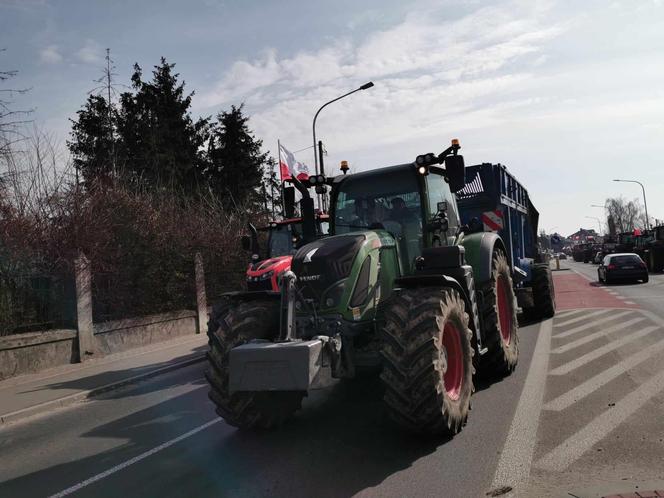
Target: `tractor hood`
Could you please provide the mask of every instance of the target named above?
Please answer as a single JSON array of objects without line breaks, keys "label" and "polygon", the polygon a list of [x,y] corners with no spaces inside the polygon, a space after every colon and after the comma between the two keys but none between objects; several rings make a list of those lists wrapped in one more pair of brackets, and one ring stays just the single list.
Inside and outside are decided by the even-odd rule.
[{"label": "tractor hood", "polygon": [[312,242],[301,247],[293,257],[291,268],[297,276],[300,283],[319,289],[323,289],[336,282],[349,276],[355,258],[366,238],[365,234],[350,234],[328,237]]},{"label": "tractor hood", "polygon": [[253,264],[251,270],[254,271],[265,271],[271,269],[276,266],[283,267],[281,266],[287,267],[289,264],[292,257],[291,255],[286,255],[272,258]]}]

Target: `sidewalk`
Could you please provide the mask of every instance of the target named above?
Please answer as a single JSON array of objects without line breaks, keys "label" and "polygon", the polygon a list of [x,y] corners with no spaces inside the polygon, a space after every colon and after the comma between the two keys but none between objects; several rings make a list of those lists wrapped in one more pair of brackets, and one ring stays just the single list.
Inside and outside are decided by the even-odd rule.
[{"label": "sidewalk", "polygon": [[204,360],[207,347],[207,336],[202,334],[176,339],[89,361],[83,364],[73,364],[51,369],[35,374],[22,375],[0,382],[0,427],[5,424],[80,401],[110,390]]}]

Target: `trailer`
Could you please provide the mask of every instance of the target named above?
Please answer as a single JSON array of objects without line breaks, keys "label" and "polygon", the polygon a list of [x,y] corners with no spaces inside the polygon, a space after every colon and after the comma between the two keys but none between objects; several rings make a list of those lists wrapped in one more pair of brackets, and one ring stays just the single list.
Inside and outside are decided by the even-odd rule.
[{"label": "trailer", "polygon": [[457,195],[462,223],[468,226],[470,232],[479,231],[498,233],[507,246],[508,255],[513,271],[518,303],[527,318],[538,319],[551,318],[555,313],[555,296],[551,270],[538,245],[538,228],[539,214],[529,197],[528,192],[502,164],[483,163],[466,168],[466,186]]}]

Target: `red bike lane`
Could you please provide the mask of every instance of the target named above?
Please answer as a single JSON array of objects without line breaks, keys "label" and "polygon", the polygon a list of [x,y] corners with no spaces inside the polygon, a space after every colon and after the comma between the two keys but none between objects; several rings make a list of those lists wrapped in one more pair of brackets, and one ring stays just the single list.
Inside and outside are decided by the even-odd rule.
[{"label": "red bike lane", "polygon": [[598,282],[592,282],[577,274],[566,271],[564,272],[553,272],[556,302],[556,310],[560,311],[572,309],[593,308],[640,308],[635,304],[626,304],[626,302],[610,292]]}]

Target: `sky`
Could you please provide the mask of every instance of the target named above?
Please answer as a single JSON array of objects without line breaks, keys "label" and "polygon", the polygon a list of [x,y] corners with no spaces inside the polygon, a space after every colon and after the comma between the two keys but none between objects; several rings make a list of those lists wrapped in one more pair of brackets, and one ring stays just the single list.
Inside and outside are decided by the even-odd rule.
[{"label": "sky", "polygon": [[[590,206],[613,196],[642,199],[641,190],[637,184],[612,182],[613,178],[636,179],[645,184],[650,217],[664,219],[664,4],[659,0],[573,1],[521,0],[512,1],[348,0],[327,1],[175,0],[0,0],[0,70],[18,70],[10,86],[31,90],[15,99],[15,107],[33,109],[32,120],[64,141],[68,137],[70,122],[101,74],[105,49],[110,47],[119,85],[128,83],[134,62],[148,71],[162,56],[174,63],[189,91],[195,91],[192,114],[208,117],[243,102],[253,130],[271,153],[277,154],[277,139],[292,151],[310,146],[312,117],[320,105],[371,80],[376,86],[328,106],[317,119],[317,134],[327,148],[326,173],[337,173],[340,160],[347,160],[354,172],[413,160],[420,153],[443,151],[452,138],[459,138],[467,165],[488,162],[505,164],[526,188],[540,215],[540,229],[570,234],[581,227],[596,228],[604,210]],[[314,163],[311,148],[295,154],[300,161]]]}]

